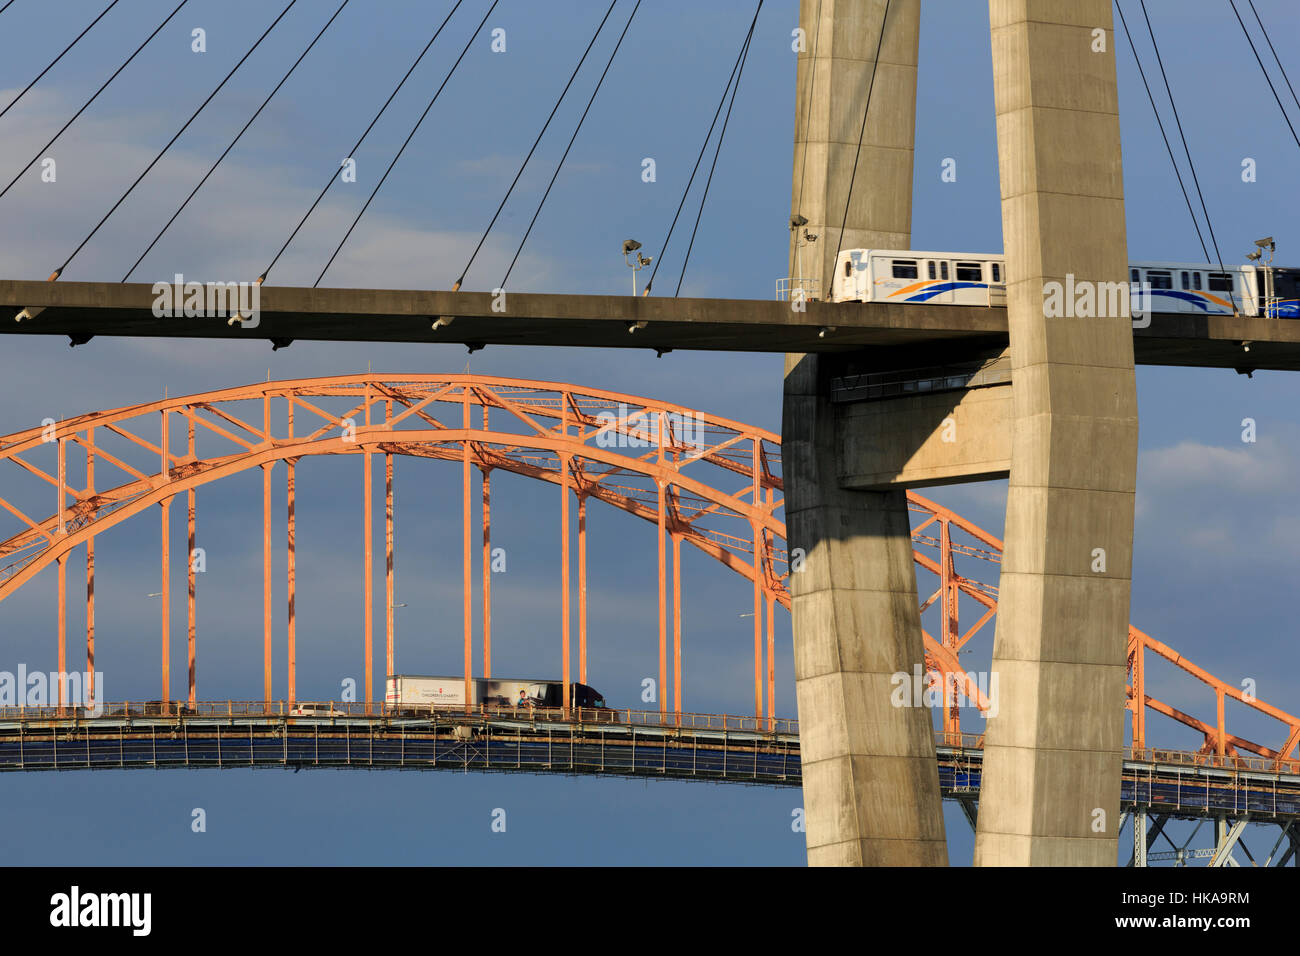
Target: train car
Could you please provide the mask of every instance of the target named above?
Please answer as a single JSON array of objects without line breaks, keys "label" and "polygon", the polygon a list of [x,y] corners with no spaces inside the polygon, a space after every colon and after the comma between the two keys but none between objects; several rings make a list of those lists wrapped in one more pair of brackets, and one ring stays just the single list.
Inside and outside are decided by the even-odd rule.
[{"label": "train car", "polygon": [[1254,266],[1226,267],[1222,270],[1213,265],[1165,262],[1131,262],[1129,283],[1146,289],[1150,296],[1151,311],[1159,313],[1181,313],[1231,315],[1235,314],[1258,315],[1260,307],[1257,270]]},{"label": "train car", "polygon": [[831,288],[831,301],[894,302],[948,304],[988,306],[1005,304],[1005,261],[1003,255],[901,250],[853,249],[840,253]]},{"label": "train car", "polygon": [[[831,287],[831,301],[926,303],[984,306],[1004,305],[1007,276],[1004,255],[910,250],[851,249],[840,253]],[[1273,268],[1274,287],[1272,300],[1262,300],[1261,271],[1253,265],[1226,267],[1204,264],[1148,261],[1130,263],[1129,281],[1136,287],[1149,291],[1151,312],[1300,318],[1300,269]]]},{"label": "train car", "polygon": [[[472,707],[513,707],[558,708],[563,706],[564,682],[552,680],[492,678],[488,679],[470,678],[467,701],[464,676],[437,676],[389,675],[386,686],[386,704],[393,708],[464,707],[467,703]],[[602,695],[588,684],[572,682],[570,686],[570,707],[608,710]]]}]

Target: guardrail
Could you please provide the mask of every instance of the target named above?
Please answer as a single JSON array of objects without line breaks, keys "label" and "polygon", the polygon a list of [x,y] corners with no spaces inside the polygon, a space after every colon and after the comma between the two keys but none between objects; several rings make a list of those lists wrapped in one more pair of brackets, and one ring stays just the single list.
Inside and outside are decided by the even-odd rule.
[{"label": "guardrail", "polygon": [[814,301],[819,298],[819,280],[805,277],[784,277],[776,280],[776,299],[780,301],[789,301],[793,298],[801,297],[803,302]]},{"label": "guardrail", "polygon": [[581,707],[552,707],[480,705],[469,709],[461,705],[391,705],[373,702],[241,701],[235,700],[194,702],[151,700],[147,701],[105,702],[96,714],[80,706],[50,707],[0,706],[0,720],[118,719],[125,718],[252,718],[281,717],[291,719],[414,719],[472,717],[586,724],[612,724],[688,730],[737,731],[792,735],[798,733],[797,719]]}]

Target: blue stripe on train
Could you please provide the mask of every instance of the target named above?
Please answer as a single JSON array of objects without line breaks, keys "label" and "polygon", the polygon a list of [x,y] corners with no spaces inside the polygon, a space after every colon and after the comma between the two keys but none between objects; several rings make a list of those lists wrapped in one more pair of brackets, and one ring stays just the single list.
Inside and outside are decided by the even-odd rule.
[{"label": "blue stripe on train", "polygon": [[987,284],[975,282],[950,282],[930,287],[924,291],[908,298],[904,302],[918,302],[925,301],[934,296],[949,291],[962,288],[988,288]]},{"label": "blue stripe on train", "polygon": [[1209,301],[1192,293],[1175,290],[1153,289],[1149,291],[1152,296],[1167,296],[1194,304],[1203,311],[1208,312],[1210,304]]}]

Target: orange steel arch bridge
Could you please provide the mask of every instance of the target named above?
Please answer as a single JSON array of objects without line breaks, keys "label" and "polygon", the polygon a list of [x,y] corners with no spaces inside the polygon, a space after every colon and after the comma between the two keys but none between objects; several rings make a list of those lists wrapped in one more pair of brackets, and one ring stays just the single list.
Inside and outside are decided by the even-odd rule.
[{"label": "orange steel arch bridge", "polygon": [[[84,558],[86,684],[79,698],[61,682],[39,706],[21,698],[0,706],[0,770],[152,766],[375,766],[644,774],[784,785],[799,784],[797,722],[775,716],[775,608],[789,609],[788,576],[801,570],[802,552],[785,541],[779,435],[667,402],[570,385],[468,374],[395,376],[368,374],[261,383],[80,415],[0,437],[0,460],[10,463],[0,510],[0,602],[52,564],[57,578],[57,671],[67,673],[67,572],[75,550]],[[468,691],[477,637],[482,677],[492,677],[491,474],[499,470],[551,483],[559,489],[562,706],[555,709],[475,708],[400,711],[373,700],[373,458],[384,457],[385,674],[394,673],[394,455],[448,460],[462,466],[463,673]],[[1246,822],[1277,822],[1282,832],[1267,860],[1282,863],[1300,857],[1300,718],[1203,670],[1160,641],[1130,627],[1127,707],[1131,732],[1124,777],[1125,817],[1132,821],[1135,863],[1162,858],[1232,864]],[[960,662],[997,613],[996,577],[1002,541],[936,503],[910,491],[916,563],[935,583],[920,590],[925,633],[925,673],[914,681],[940,703],[936,739],[943,790],[975,819],[982,735],[963,731],[962,716],[988,710],[995,690]],[[322,455],[362,456],[364,685],[356,702],[301,702],[296,695],[295,475],[301,459]],[[211,482],[257,468],[262,474],[263,695],[260,701],[206,701],[199,696],[195,564],[197,491]],[[594,710],[572,706],[570,685],[587,682],[587,510],[595,500],[654,525],[658,559],[658,711]],[[161,688],[157,700],[109,703],[95,700],[95,543],[98,535],[156,509],[161,523]],[[681,545],[693,547],[753,583],[753,716],[724,716],[688,709],[683,698]],[[170,688],[171,505],[185,496],[188,681],[183,701]],[[285,484],[287,700],[272,699],[273,474],[280,470]],[[1150,695],[1146,675],[1155,660],[1202,684],[1207,710],[1197,717]],[[1174,845],[1164,824],[1172,818],[1216,823],[1212,850]],[[1199,744],[1182,749],[1153,747],[1147,726],[1150,715],[1166,718]],[[1269,733],[1259,741],[1228,731],[1224,709],[1231,699]],[[1173,851],[1149,851],[1162,833]],[[571,508],[576,510],[576,556],[571,539]]]}]

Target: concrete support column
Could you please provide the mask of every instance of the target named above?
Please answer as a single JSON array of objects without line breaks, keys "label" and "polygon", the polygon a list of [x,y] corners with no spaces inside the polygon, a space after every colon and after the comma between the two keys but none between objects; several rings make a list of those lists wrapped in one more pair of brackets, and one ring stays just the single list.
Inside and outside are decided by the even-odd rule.
[{"label": "concrete support column", "polygon": [[[814,356],[793,354],[786,357],[783,421],[783,466],[789,546],[805,551],[804,570],[790,575],[806,830],[810,865],[941,865],[946,863],[946,845],[930,712],[921,707],[893,707],[891,677],[924,662],[908,516],[904,491],[856,492],[839,487],[840,462],[830,390],[831,363]],[[799,57],[792,213],[809,221],[791,237],[791,274],[819,280],[822,292],[828,289],[886,0],[802,0],[800,21],[807,47]],[[844,247],[906,248],[910,242],[912,162],[919,0],[891,0],[843,242]],[[805,230],[818,236],[814,243],[801,238]]]},{"label": "concrete support column", "polygon": [[993,667],[1000,681],[999,710],[987,727],[975,860],[977,865],[1116,865],[1120,809],[1125,673],[1138,428],[1131,325],[1124,296],[1122,315],[1099,317],[1097,297],[1050,303],[1048,282],[1075,289],[1127,281],[1127,261],[1111,0],[989,0],[1012,360],[1013,438]]},{"label": "concrete support column", "polygon": [[806,833],[810,865],[945,865],[947,853],[931,713],[925,706],[893,706],[894,673],[910,674],[925,663],[905,491],[861,492],[838,487],[836,448],[827,384],[812,356],[787,356],[783,425],[783,460],[789,547],[805,549],[804,570],[790,575]]}]

